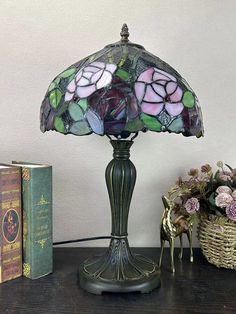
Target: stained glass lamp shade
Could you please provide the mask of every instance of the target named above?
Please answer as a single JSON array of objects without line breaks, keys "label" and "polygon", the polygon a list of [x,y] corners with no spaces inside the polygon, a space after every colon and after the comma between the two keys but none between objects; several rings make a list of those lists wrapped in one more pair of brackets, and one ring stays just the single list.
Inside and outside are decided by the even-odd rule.
[{"label": "stained glass lamp shade", "polygon": [[202,116],[196,95],[179,73],[162,60],[148,52],[140,45],[131,43],[128,38],[129,34],[127,26],[123,24],[120,41],[106,46],[105,48],[85,58],[71,66],[56,77],[51,83],[41,106],[41,128],[42,132],[54,130],[63,134],[84,135],[95,134],[108,136],[114,149],[114,158],[106,168],[106,181],[110,198],[112,213],[112,238],[108,252],[102,257],[86,261],[80,269],[80,283],[82,287],[91,292],[98,293],[105,291],[121,292],[128,291],[136,291],[147,292],[160,285],[159,270],[156,264],[148,259],[132,254],[129,247],[127,237],[127,223],[129,207],[136,177],[136,170],[129,158],[129,149],[133,142],[134,137],[141,131],[167,132],[199,137],[203,136]]}]

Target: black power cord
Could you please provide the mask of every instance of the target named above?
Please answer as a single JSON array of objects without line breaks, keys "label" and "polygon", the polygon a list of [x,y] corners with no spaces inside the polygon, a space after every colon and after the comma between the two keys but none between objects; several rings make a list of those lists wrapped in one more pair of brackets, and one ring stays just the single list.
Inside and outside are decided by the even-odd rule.
[{"label": "black power cord", "polygon": [[73,243],[87,241],[99,240],[104,239],[111,239],[111,236],[98,236],[96,237],[82,238],[80,239],[70,240],[57,242],[53,242],[53,244],[54,246],[59,245]]}]

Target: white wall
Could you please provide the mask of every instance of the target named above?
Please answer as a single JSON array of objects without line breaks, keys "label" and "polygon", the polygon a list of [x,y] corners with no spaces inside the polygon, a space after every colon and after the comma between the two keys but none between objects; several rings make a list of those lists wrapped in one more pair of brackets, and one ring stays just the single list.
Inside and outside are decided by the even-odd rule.
[{"label": "white wall", "polygon": [[[129,238],[132,246],[159,246],[159,224],[162,208],[160,197],[178,177],[191,167],[196,167],[206,162],[211,163],[222,160],[236,167],[235,135],[236,131],[236,45],[235,41],[236,29],[236,1],[190,0],[148,0],[125,1],[109,0],[92,1],[70,0],[0,0],[0,107],[0,128],[1,162],[9,162],[13,159],[53,164],[54,170],[54,240],[58,240],[110,234],[110,211],[104,176],[105,167],[111,158],[112,151],[107,138],[94,135],[85,137],[65,136],[55,132],[41,133],[39,129],[39,108],[49,83],[60,72],[72,63],[112,42],[119,40],[120,27],[125,22],[129,24],[131,41],[142,44],[149,51],[157,55],[178,70],[187,80],[198,95],[203,110],[205,126],[205,138],[199,140],[176,135],[149,133],[139,135],[132,149],[132,159],[138,171],[138,177],[131,207],[129,225]],[[83,245],[106,245],[107,241],[85,243]]]}]

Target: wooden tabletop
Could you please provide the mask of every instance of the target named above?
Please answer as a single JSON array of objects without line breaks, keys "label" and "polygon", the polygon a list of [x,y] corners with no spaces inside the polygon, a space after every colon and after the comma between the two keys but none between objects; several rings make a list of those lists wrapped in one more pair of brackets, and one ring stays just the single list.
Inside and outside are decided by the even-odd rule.
[{"label": "wooden tabletop", "polygon": [[[144,314],[154,313],[167,314],[172,313],[176,314],[195,313],[217,314],[236,313],[236,272],[231,270],[219,269],[207,262],[202,255],[199,249],[194,249],[194,262],[192,265],[188,260],[188,251],[184,250],[184,257],[182,262],[179,262],[176,251],[176,272],[174,276],[170,271],[169,256],[169,251],[165,250],[161,277],[162,283],[161,288],[144,295],[138,293],[126,294],[104,294],[100,296],[90,294],[80,289],[77,283],[77,273],[78,265],[85,259],[91,255],[101,253],[105,249],[97,248],[56,248],[54,251],[54,273],[45,277],[33,281],[23,277],[4,283],[0,285],[0,314],[6,314],[12,313],[17,314],[36,314],[40,313],[49,314],[71,313],[86,314],[102,314],[106,313],[113,314]],[[141,253],[157,261],[160,253],[160,249],[155,248],[133,249],[137,253]]]}]

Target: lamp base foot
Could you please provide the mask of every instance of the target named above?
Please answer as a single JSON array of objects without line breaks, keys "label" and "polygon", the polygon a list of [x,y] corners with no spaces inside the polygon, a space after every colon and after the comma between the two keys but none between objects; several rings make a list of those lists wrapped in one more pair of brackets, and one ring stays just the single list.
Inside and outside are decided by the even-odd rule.
[{"label": "lamp base foot", "polygon": [[135,292],[148,293],[154,289],[160,287],[160,270],[156,263],[144,256],[136,254],[132,254],[129,247],[127,238],[122,239],[112,239],[108,251],[102,256],[93,257],[85,261],[81,266],[79,270],[79,278],[80,286],[87,291],[94,294],[101,294],[104,292],[125,293],[130,292]]}]

